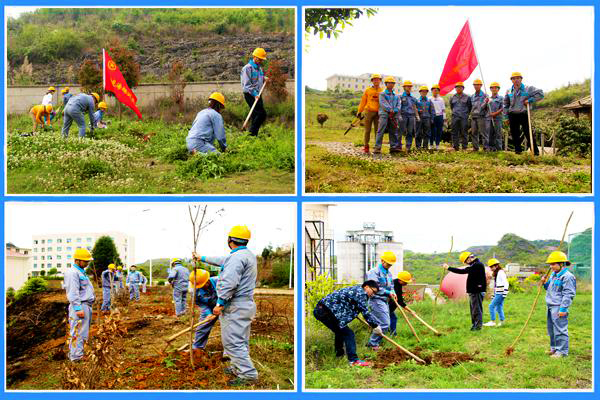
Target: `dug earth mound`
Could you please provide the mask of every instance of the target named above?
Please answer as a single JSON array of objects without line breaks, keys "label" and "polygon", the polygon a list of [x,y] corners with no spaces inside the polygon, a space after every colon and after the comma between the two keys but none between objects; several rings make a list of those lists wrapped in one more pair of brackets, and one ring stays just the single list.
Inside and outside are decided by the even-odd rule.
[{"label": "dug earth mound", "polygon": [[[431,353],[422,351],[424,350],[416,346],[411,352],[425,361],[426,365],[438,364],[446,369],[465,362],[476,361],[481,361],[476,358],[477,353],[472,354],[459,352],[435,352]],[[392,365],[406,361],[412,360],[412,358],[396,348],[392,349],[388,349],[380,351],[373,363],[374,368],[383,369]]]}]

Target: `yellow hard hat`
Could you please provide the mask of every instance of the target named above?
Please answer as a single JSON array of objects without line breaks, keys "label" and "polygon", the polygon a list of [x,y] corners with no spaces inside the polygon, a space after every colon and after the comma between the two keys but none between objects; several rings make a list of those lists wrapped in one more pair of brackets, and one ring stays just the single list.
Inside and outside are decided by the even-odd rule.
[{"label": "yellow hard hat", "polygon": [[553,251],[548,257],[546,261],[547,264],[558,263],[562,263],[560,262],[566,263],[567,266],[571,264],[570,261],[569,262],[565,253],[561,251]]},{"label": "yellow hard hat", "polygon": [[77,248],[75,251],[73,259],[75,260],[92,261],[93,259],[90,252],[87,249],[83,248]]},{"label": "yellow hard hat", "polygon": [[412,281],[412,275],[407,271],[400,271],[398,274],[397,278],[401,281],[407,283],[411,283]]},{"label": "yellow hard hat", "polygon": [[459,259],[461,263],[464,263],[468,257],[472,255],[472,253],[467,251],[463,251],[459,256]]},{"label": "yellow hard hat", "polygon": [[492,82],[490,86],[490,88],[496,87],[500,88],[501,87],[499,83],[497,82]]},{"label": "yellow hard hat", "polygon": [[122,266],[118,266],[117,269],[118,270],[122,270],[123,269]]},{"label": "yellow hard hat", "polygon": [[213,92],[209,97],[209,98],[218,102],[224,107],[225,105],[225,98],[221,93],[217,92]]},{"label": "yellow hard hat", "polygon": [[370,80],[373,81],[375,79],[382,79],[381,75],[379,74],[374,73],[373,75],[372,73]]},{"label": "yellow hard hat", "polygon": [[200,288],[204,286],[208,281],[210,276],[209,272],[203,269],[198,269],[197,272],[197,278],[193,270],[190,274],[189,280],[193,283],[196,288]]},{"label": "yellow hard hat", "polygon": [[108,265],[108,269],[110,269],[114,270],[116,266],[114,265],[116,264],[112,264],[112,263]]},{"label": "yellow hard hat", "polygon": [[50,104],[48,105],[46,105],[45,108],[45,112],[50,113],[52,112],[53,108],[54,107]]},{"label": "yellow hard hat", "polygon": [[459,86],[460,86],[464,88],[464,84],[461,80],[461,82],[458,82],[455,84],[455,88]]},{"label": "yellow hard hat", "polygon": [[440,90],[440,86],[438,84],[434,84],[431,89],[434,90],[432,89],[436,89]]},{"label": "yellow hard hat", "polygon": [[487,263],[488,265],[488,267],[490,267],[497,264],[500,264],[499,260],[495,259],[497,258],[492,258],[490,259],[489,259]]},{"label": "yellow hard hat", "polygon": [[49,87],[47,91],[50,92],[55,92],[56,90],[54,86],[50,86],[52,87]]},{"label": "yellow hard hat", "polygon": [[100,100],[100,96],[96,93],[94,92],[90,94],[97,100],[95,101],[99,102]]},{"label": "yellow hard hat", "polygon": [[171,259],[170,264],[172,266],[176,263],[181,263],[181,259],[180,259],[176,257]]},{"label": "yellow hard hat", "polygon": [[232,227],[228,235],[230,237],[245,240],[250,240],[251,236],[251,233],[247,226],[243,225],[239,225]]},{"label": "yellow hard hat", "polygon": [[412,87],[413,85],[411,81],[407,80],[406,79],[403,83],[403,87],[409,86]]},{"label": "yellow hard hat", "polygon": [[419,89],[419,92],[424,91],[429,91],[428,87],[423,85],[423,87],[422,85]]},{"label": "yellow hard hat", "polygon": [[473,85],[481,85],[483,84],[482,80],[478,79],[476,79],[473,81]]},{"label": "yellow hard hat", "polygon": [[64,94],[69,92],[70,88],[68,87],[66,87],[62,89],[61,92],[62,93]]},{"label": "yellow hard hat", "polygon": [[384,261],[389,264],[394,264],[397,260],[397,258],[394,252],[388,251],[386,251],[382,254],[381,259],[383,261]]},{"label": "yellow hard hat", "polygon": [[394,77],[392,76],[386,76],[384,80],[384,83],[396,83],[396,81]]},{"label": "yellow hard hat", "polygon": [[511,79],[515,77],[518,77],[523,78],[522,74],[519,72],[513,72],[511,75]]},{"label": "yellow hard hat", "polygon": [[100,109],[107,110],[107,104],[103,101],[102,101],[98,104],[98,108]]},{"label": "yellow hard hat", "polygon": [[252,54],[253,56],[261,59],[264,60],[267,58],[267,54],[266,51],[262,48],[256,48],[253,52]]}]

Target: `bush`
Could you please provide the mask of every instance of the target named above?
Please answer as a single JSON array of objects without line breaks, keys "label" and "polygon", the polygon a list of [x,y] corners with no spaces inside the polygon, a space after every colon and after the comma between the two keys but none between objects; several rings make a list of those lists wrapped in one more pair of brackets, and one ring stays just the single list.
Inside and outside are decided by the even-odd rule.
[{"label": "bush", "polygon": [[510,277],[508,278],[509,286],[509,290],[515,293],[520,293],[524,292],[524,289],[521,283],[517,277]]},{"label": "bush", "polygon": [[306,308],[307,313],[313,318],[312,313],[318,302],[327,295],[331,293],[336,290],[336,283],[334,279],[330,277],[323,275],[317,275],[316,280],[306,282],[305,296]]},{"label": "bush", "polygon": [[50,268],[52,269],[48,270],[47,274],[50,276],[51,275],[56,275],[58,272],[57,268]]},{"label": "bush", "polygon": [[159,279],[157,283],[158,286],[164,286],[166,285],[166,281],[163,279]]},{"label": "bush", "polygon": [[15,297],[15,292],[14,288],[10,287],[9,287],[6,292],[6,295],[7,303],[14,301]]},{"label": "bush", "polygon": [[19,300],[23,298],[27,297],[33,294],[46,291],[48,284],[43,278],[35,277],[29,279],[22,288],[17,291],[15,295],[15,300]]},{"label": "bush", "polygon": [[575,154],[584,157],[590,156],[592,147],[592,134],[591,121],[585,118],[580,119],[569,116],[560,116],[558,120],[559,125],[556,134],[558,154],[563,155]]}]

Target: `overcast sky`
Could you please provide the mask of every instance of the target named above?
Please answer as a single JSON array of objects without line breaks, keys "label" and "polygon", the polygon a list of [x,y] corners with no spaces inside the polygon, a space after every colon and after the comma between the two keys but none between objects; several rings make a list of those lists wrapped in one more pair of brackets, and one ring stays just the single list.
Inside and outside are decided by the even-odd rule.
[{"label": "overcast sky", "polygon": [[[338,39],[321,39],[310,33],[303,57],[303,83],[311,88],[326,89],[326,78],[334,74],[358,75],[366,72],[397,75],[410,80],[431,85],[438,82],[448,54],[458,34],[468,17],[487,87],[495,80],[502,84],[501,93],[509,86],[511,72],[518,71],[524,75],[524,83],[548,90],[563,86],[570,82],[579,82],[592,76],[593,66],[593,7],[464,7],[448,6],[443,7],[380,7],[378,13],[370,18],[362,17],[344,29]],[[466,82],[467,92],[472,92],[471,81],[482,76],[477,68]]]},{"label": "overcast sky", "polygon": [[[193,247],[192,228],[186,203],[21,203],[7,202],[6,207],[6,217],[5,240],[21,247],[31,247],[33,234],[58,233],[119,231],[135,237],[135,263],[140,263],[150,258],[191,257],[191,251]],[[214,223],[205,230],[200,239],[198,250],[200,254],[211,255],[225,255],[228,251],[226,240],[228,230],[235,225],[246,225],[251,229],[252,238],[248,247],[256,253],[260,253],[265,246],[271,244],[275,247],[289,243],[296,238],[295,224],[296,218],[295,205],[286,203],[192,203],[196,204],[209,204],[207,215],[222,208],[226,209],[220,218],[216,218]]]},{"label": "overcast sky", "polygon": [[505,233],[514,233],[528,240],[547,239],[561,239],[565,224],[571,211],[574,211],[567,234],[580,232],[593,226],[593,205],[588,203],[545,203],[541,202],[519,203],[506,203],[463,202],[459,203],[343,203],[329,208],[330,227],[333,231],[336,242],[343,240],[346,230],[361,230],[364,222],[375,222],[377,230],[390,230],[394,232],[395,240],[403,243],[405,249],[423,253],[448,252],[450,245],[450,237],[454,236],[454,251],[461,251],[471,246],[480,245],[495,245]]}]

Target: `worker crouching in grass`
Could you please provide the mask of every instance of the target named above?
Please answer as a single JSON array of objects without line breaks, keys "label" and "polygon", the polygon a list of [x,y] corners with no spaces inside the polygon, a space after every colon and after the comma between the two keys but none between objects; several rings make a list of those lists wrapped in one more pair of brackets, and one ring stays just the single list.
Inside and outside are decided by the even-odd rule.
[{"label": "worker crouching in grass", "polygon": [[231,228],[227,238],[228,246],[231,250],[230,254],[224,257],[214,257],[193,255],[195,259],[205,263],[221,267],[217,285],[217,304],[213,309],[213,314],[219,316],[221,327],[221,337],[225,355],[231,359],[231,365],[225,369],[225,373],[235,376],[228,384],[235,386],[250,384],[258,380],[258,373],[251,359],[249,352],[249,344],[251,323],[256,313],[256,305],[254,301],[254,293],[257,275],[257,257],[246,247],[252,235],[248,227],[239,225]]},{"label": "worker crouching in grass", "polygon": [[[381,257],[381,263],[375,268],[368,271],[366,276],[368,280],[372,280],[378,283],[379,291],[369,298],[369,306],[376,322],[384,333],[388,331],[390,324],[389,302],[391,298],[395,300],[396,295],[393,289],[393,276],[389,270],[397,260],[396,255],[390,251],[385,251]],[[366,346],[375,351],[379,350],[379,346],[383,338],[380,334],[373,332]]]},{"label": "worker crouching in grass", "polygon": [[181,260],[178,258],[173,258],[170,263],[171,267],[168,276],[168,282],[173,286],[173,298],[175,306],[175,312],[177,317],[183,316],[185,314],[187,305],[186,306],[188,287],[188,282],[190,278],[190,272],[187,268],[183,266]]},{"label": "worker crouching in grass", "polygon": [[69,334],[69,359],[73,362],[77,362],[81,361],[84,355],[84,342],[88,340],[90,326],[92,319],[92,307],[95,300],[94,289],[90,280],[85,271],[89,264],[93,259],[89,251],[83,248],[77,248],[73,257],[74,261],[73,266],[65,271],[64,276],[64,282],[67,298],[69,302],[68,313],[70,331]]},{"label": "worker crouching in grass", "polygon": [[384,81],[387,89],[379,94],[379,119],[374,151],[373,154],[380,154],[382,146],[384,134],[387,128],[389,134],[390,154],[400,151],[402,147],[401,140],[399,143],[398,138],[400,111],[400,98],[394,93],[395,77],[387,76]]},{"label": "worker crouching in grass", "polygon": [[356,344],[354,332],[348,326],[350,322],[362,314],[367,323],[373,328],[373,334],[382,335],[383,331],[375,317],[369,312],[368,305],[368,301],[380,291],[378,283],[373,280],[367,280],[361,285],[356,285],[343,288],[329,294],[318,302],[313,312],[316,319],[322,323],[335,334],[334,345],[337,358],[346,355],[351,366],[370,366],[370,363],[359,359],[356,352]]},{"label": "worker crouching in grass", "polygon": [[395,311],[397,307],[396,303],[397,302],[400,307],[406,308],[407,306],[403,298],[403,287],[412,282],[412,276],[409,272],[405,271],[400,271],[397,278],[393,280],[393,285],[394,291],[396,296],[396,302],[389,302],[390,326],[389,330],[392,335],[396,335],[397,323],[397,318],[395,314]]},{"label": "worker crouching in grass", "polygon": [[45,128],[47,119],[50,115],[53,109],[53,105],[36,105],[31,108],[29,112],[31,116],[33,124],[33,128],[32,133],[36,133],[39,125],[43,129]]},{"label": "worker crouching in grass", "polygon": [[103,101],[101,101],[98,105],[98,110],[93,114],[94,122],[93,122],[95,127],[103,129],[107,128],[107,124],[103,122],[103,118],[108,109],[107,104]]},{"label": "worker crouching in grass", "polygon": [[[491,269],[493,278],[494,296],[489,306],[490,318],[491,320],[482,326],[500,326],[505,322],[504,306],[504,302],[509,290],[509,284],[506,273],[503,269],[498,260],[493,258],[488,261],[488,265]],[[498,315],[499,320],[496,324],[496,312]]]},{"label": "worker crouching in grass", "polygon": [[544,288],[547,290],[546,296],[547,312],[547,329],[550,340],[550,351],[547,353],[554,358],[566,357],[569,353],[568,310],[576,294],[576,281],[575,277],[567,268],[570,264],[565,253],[558,251],[553,251],[546,260],[553,272],[547,280],[545,276],[542,280]]},{"label": "worker crouching in grass", "polygon": [[198,152],[203,154],[214,153],[220,153],[214,146],[215,139],[217,141],[222,152],[226,151],[227,147],[224,123],[221,113],[225,106],[225,98],[220,92],[214,92],[209,96],[208,107],[197,114],[186,138],[186,144],[188,151],[194,154]]},{"label": "worker crouching in grass", "polygon": [[447,263],[443,265],[446,270],[459,274],[468,274],[466,284],[466,292],[469,294],[471,319],[472,323],[471,331],[476,331],[481,330],[483,323],[483,298],[484,300],[487,285],[485,267],[472,253],[465,251],[460,254],[459,259],[462,263],[466,264],[467,268],[459,268],[449,267]]},{"label": "worker crouching in grass", "polygon": [[91,95],[80,93],[71,98],[65,107],[62,132],[63,138],[68,138],[70,128],[74,120],[79,127],[79,137],[84,138],[86,133],[85,118],[85,112],[89,115],[91,134],[94,130],[94,114],[96,106],[100,101],[100,96],[96,93],[91,93]]},{"label": "worker crouching in grass", "polygon": [[216,307],[218,298],[216,290],[217,282],[216,276],[211,278],[208,271],[201,269],[197,269],[190,274],[190,281],[195,289],[195,303],[200,309],[199,321],[203,321],[209,317],[213,316],[211,320],[198,326],[195,333],[195,338],[192,349],[205,349],[211,331],[217,320],[212,311]]}]

